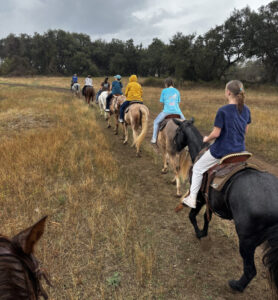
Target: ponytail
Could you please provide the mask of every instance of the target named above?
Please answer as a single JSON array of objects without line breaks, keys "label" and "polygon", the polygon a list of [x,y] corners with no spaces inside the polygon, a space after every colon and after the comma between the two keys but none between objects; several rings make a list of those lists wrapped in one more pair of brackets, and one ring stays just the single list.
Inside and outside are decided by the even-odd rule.
[{"label": "ponytail", "polygon": [[245,94],[243,85],[241,81],[237,80],[233,80],[229,82],[228,82],[226,86],[227,89],[233,94],[236,99],[237,103],[237,108],[240,114],[242,111],[244,106]]}]

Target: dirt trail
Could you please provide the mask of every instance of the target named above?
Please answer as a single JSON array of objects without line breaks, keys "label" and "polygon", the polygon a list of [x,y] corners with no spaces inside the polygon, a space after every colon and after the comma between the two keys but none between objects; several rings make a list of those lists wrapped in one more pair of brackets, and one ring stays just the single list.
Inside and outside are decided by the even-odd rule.
[{"label": "dirt trail", "polygon": [[[149,145],[149,141],[152,129],[150,124],[147,138],[143,148],[141,158],[135,158],[135,150],[128,145],[123,145],[119,135],[115,137],[111,129],[107,129],[105,121],[99,117],[99,121],[104,131],[106,131],[113,149],[115,158],[121,167],[121,171],[124,175],[134,178],[130,188],[134,193],[126,196],[128,201],[132,196],[138,205],[134,208],[140,217],[140,232],[146,232],[144,243],[152,245],[156,256],[155,281],[152,287],[153,299],[271,299],[271,294],[267,280],[266,273],[261,261],[261,248],[256,251],[256,262],[258,274],[243,294],[235,293],[228,287],[227,280],[234,278],[238,279],[242,271],[242,261],[238,251],[238,244],[233,222],[220,220],[218,217],[214,216],[211,223],[208,237],[200,241],[195,236],[187,214],[189,210],[185,210],[177,214],[173,211],[180,199],[174,198],[175,186],[169,184],[170,175],[161,175],[162,160],[157,158],[156,149]],[[202,215],[198,221],[202,222]]]}]

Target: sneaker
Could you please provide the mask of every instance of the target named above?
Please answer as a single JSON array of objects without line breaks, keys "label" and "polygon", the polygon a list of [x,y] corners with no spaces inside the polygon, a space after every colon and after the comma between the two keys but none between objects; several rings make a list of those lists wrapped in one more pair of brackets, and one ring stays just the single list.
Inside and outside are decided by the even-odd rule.
[{"label": "sneaker", "polygon": [[123,119],[119,119],[120,124],[121,123],[124,123],[124,120]]},{"label": "sneaker", "polygon": [[196,198],[195,200],[192,196],[191,198],[191,195],[189,195],[182,200],[182,204],[185,205],[189,206],[191,208],[196,208]]},{"label": "sneaker", "polygon": [[156,144],[156,140],[152,138],[150,142],[150,143],[155,144]]},{"label": "sneaker", "polygon": [[110,112],[110,109],[105,109],[105,112]]}]

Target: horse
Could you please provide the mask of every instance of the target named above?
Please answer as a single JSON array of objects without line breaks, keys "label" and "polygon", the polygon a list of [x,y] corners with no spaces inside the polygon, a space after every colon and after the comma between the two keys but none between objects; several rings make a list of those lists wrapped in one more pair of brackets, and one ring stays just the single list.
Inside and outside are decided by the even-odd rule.
[{"label": "horse", "polygon": [[[205,212],[204,219],[204,226],[201,231],[197,224],[196,217],[205,203],[205,199],[203,194],[199,192],[197,199],[196,209],[191,209],[189,216],[191,222],[195,230],[197,238],[201,238],[207,236],[209,222],[212,212],[221,212],[220,217],[224,219],[233,219],[239,240],[239,249],[243,260],[244,268],[243,273],[239,280],[230,280],[229,285],[232,289],[237,291],[242,292],[256,275],[256,268],[254,262],[254,254],[257,247],[265,242],[266,246],[266,250],[263,259],[264,265],[268,268],[271,280],[274,282],[277,292],[278,282],[278,182],[278,178],[267,172],[251,169],[244,169],[232,176],[225,185],[221,192],[219,192],[210,187],[209,194],[210,218]],[[174,140],[178,151],[187,146],[193,162],[202,148],[206,146],[200,133],[193,124],[194,119],[184,121],[174,120],[178,127]]]},{"label": "horse", "polygon": [[103,91],[98,98],[98,102],[100,110],[101,116],[103,113],[106,120],[107,120],[108,117],[106,111],[105,113],[106,103],[106,99],[109,93],[108,91]]},{"label": "horse", "polygon": [[[140,146],[142,143],[147,133],[148,125],[149,111],[147,107],[143,104],[138,103],[134,103],[129,105],[124,116],[124,124],[123,122],[124,130],[124,144],[127,144],[128,140],[128,125],[130,125],[132,129],[133,135],[133,140],[132,147],[135,146],[136,148],[136,156],[140,156]],[[139,129],[141,126],[141,132],[139,135]]]},{"label": "horse", "polygon": [[111,126],[111,119],[110,121],[111,115],[113,115],[114,113],[115,119],[115,123],[114,132],[116,136],[118,133],[118,129],[119,123],[118,118],[119,120],[120,108],[121,104],[126,100],[126,97],[123,95],[117,95],[119,96],[114,95],[111,100],[110,102],[110,106],[109,107],[110,111],[107,116],[107,128],[110,128]]},{"label": "horse", "polygon": [[91,86],[86,86],[85,92],[84,93],[85,97],[85,101],[90,105],[90,101],[92,98],[92,102],[93,102],[95,95],[95,91],[93,87]]},{"label": "horse", "polygon": [[72,93],[79,98],[80,98],[80,84],[78,83],[74,83],[71,88]]},{"label": "horse", "polygon": [[45,223],[47,216],[46,216],[32,226],[22,231],[11,239],[5,237],[0,234],[0,299],[3,300],[9,299],[28,300],[36,300],[40,298],[41,295],[45,299],[49,299],[41,284],[41,278],[44,277],[47,283],[50,285],[50,283],[44,272],[39,268],[39,263],[33,254],[34,246],[43,234]]},{"label": "horse", "polygon": [[176,196],[179,197],[181,196],[181,182],[184,182],[188,177],[189,170],[191,166],[191,160],[187,150],[186,149],[182,149],[178,152],[175,146],[174,141],[175,134],[178,127],[174,122],[173,119],[169,119],[165,127],[158,133],[157,143],[159,148],[162,153],[163,159],[164,164],[161,173],[165,175],[168,171],[168,162],[175,173],[175,175],[171,182],[176,185]]}]

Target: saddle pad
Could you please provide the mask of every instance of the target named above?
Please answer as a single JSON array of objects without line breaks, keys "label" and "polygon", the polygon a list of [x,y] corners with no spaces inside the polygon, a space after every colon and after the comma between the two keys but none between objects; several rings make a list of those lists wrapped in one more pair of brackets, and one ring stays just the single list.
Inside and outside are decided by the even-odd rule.
[{"label": "saddle pad", "polygon": [[171,115],[167,115],[159,124],[159,131],[162,131],[166,125],[168,121],[174,118],[180,118],[180,115],[176,114],[169,114]]},{"label": "saddle pad", "polygon": [[227,181],[234,175],[240,171],[247,168],[254,169],[259,171],[263,171],[257,166],[256,165],[245,162],[243,163],[230,163],[226,166],[217,171],[216,169],[215,174],[215,175],[210,185],[213,188],[218,191],[221,191]]},{"label": "saddle pad", "polygon": [[169,114],[171,115],[167,115],[165,118],[165,119],[178,118],[179,120],[180,116],[179,114]]}]

